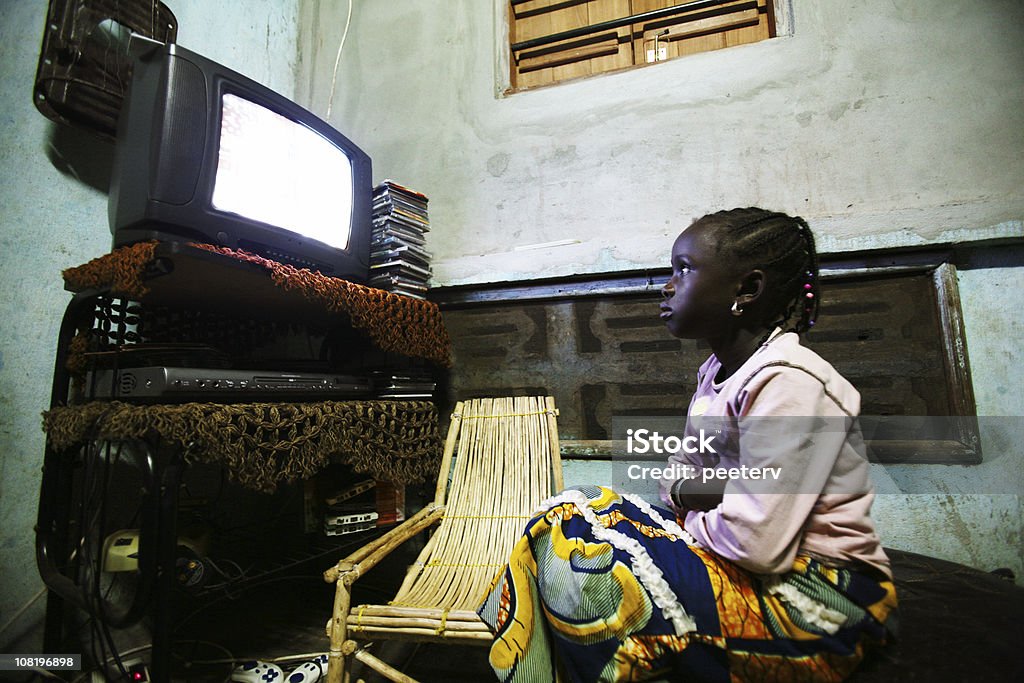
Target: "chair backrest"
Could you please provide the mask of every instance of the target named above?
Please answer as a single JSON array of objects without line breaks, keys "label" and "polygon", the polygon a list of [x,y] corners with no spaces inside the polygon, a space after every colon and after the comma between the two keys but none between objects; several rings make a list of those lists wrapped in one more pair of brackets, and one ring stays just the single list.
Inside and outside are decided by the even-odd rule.
[{"label": "chair backrest", "polygon": [[435,503],[446,506],[445,516],[420,557],[421,571],[411,572],[392,604],[458,610],[476,609],[495,575],[508,559],[512,547],[542,500],[563,489],[555,406],[552,397],[474,399],[458,403],[452,417],[440,470]]}]

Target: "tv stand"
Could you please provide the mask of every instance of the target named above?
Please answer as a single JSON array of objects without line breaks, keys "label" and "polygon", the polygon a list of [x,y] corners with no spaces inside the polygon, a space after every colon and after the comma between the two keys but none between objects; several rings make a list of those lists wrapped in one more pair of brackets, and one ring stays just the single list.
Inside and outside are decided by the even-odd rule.
[{"label": "tv stand", "polygon": [[[146,618],[151,632],[151,676],[154,681],[169,681],[173,667],[171,658],[181,573],[175,565],[181,558],[179,490],[185,476],[218,469],[238,488],[258,497],[316,475],[332,462],[344,462],[361,476],[404,485],[434,479],[442,446],[437,416],[450,360],[447,334],[435,305],[341,281],[222,248],[173,242],[139,242],[65,272],[65,287],[74,294],[66,309],[59,332],[50,407],[43,420],[47,433],[37,527],[37,562],[49,591],[44,636],[44,652],[77,651],[75,615],[84,611],[112,632]],[[210,364],[228,361],[251,366],[271,362],[317,365],[332,370],[428,373],[439,382],[433,400],[314,400],[320,397],[261,396],[259,403],[174,403],[89,400],[83,382],[90,369],[125,362],[144,347],[144,354],[193,353],[208,346],[220,350]],[[104,540],[121,525],[134,523],[139,529],[138,571],[129,598],[116,603],[99,590]],[[120,521],[114,518],[127,508],[137,512]],[[122,476],[132,485],[114,487]]]}]

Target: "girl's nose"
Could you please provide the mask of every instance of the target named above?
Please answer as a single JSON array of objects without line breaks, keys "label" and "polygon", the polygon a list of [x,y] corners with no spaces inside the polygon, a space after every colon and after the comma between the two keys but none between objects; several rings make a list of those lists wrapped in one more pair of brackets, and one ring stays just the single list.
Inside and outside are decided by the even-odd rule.
[{"label": "girl's nose", "polygon": [[661,292],[663,298],[670,298],[674,293],[674,288],[672,287],[671,280],[662,287]]}]

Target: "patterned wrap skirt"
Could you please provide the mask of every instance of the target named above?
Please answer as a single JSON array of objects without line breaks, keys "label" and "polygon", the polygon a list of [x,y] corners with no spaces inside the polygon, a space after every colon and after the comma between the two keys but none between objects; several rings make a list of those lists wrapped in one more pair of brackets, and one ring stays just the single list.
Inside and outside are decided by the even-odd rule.
[{"label": "patterned wrap skirt", "polygon": [[828,567],[809,557],[798,557],[791,572],[780,576],[755,575],[697,546],[671,514],[638,498],[595,486],[568,490],[545,503],[546,511],[532,518],[513,550],[508,564],[496,578],[478,613],[496,634],[488,658],[500,681],[523,683],[671,680],[700,681],[840,681],[853,672],[869,645],[886,641],[886,621],[895,616],[896,598],[893,583],[857,571]]}]

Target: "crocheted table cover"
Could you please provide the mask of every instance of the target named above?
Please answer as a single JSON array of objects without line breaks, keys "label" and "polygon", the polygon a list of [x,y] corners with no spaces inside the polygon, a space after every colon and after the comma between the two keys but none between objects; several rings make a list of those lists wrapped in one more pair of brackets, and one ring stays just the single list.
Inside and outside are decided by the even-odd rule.
[{"label": "crocheted table cover", "polygon": [[[244,251],[191,242],[188,246],[260,266],[268,270],[272,282],[281,289],[323,306],[327,312],[347,314],[353,327],[366,333],[381,350],[428,360],[445,367],[451,367],[451,342],[438,307],[434,303],[381,290],[277,262]],[[117,295],[143,300],[149,290],[144,277],[147,267],[154,259],[154,253],[160,242],[148,241],[122,247],[80,266],[67,269],[62,273],[67,287],[70,291],[108,290]]]},{"label": "crocheted table cover", "polygon": [[159,440],[179,447],[189,460],[225,465],[229,478],[251,489],[270,492],[280,483],[308,478],[331,462],[348,463],[358,472],[400,485],[436,479],[442,448],[435,405],[426,401],[346,401],[336,402],[221,404],[199,403],[143,405],[109,401],[54,408],[43,413],[43,427],[53,448],[61,450],[95,441]]}]

